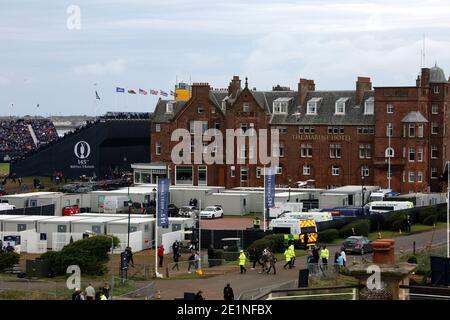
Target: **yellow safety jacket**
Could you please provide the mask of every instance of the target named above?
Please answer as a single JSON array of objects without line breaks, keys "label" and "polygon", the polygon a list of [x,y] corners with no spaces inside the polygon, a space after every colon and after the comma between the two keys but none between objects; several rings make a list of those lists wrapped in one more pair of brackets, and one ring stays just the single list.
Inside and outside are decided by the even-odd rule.
[{"label": "yellow safety jacket", "polygon": [[329,250],[327,249],[322,249],[320,252],[320,258],[326,258],[328,261],[329,257]]},{"label": "yellow safety jacket", "polygon": [[290,245],[288,249],[290,252],[291,259],[292,257],[293,259],[296,255],[294,245]]},{"label": "yellow safety jacket", "polygon": [[100,296],[100,300],[108,300],[104,294],[101,294]]},{"label": "yellow safety jacket", "polygon": [[241,266],[245,265],[246,259],[245,253],[240,253],[239,258],[239,265],[243,265]]},{"label": "yellow safety jacket", "polygon": [[289,249],[286,249],[284,253],[284,255],[287,263],[288,262],[291,260],[291,253]]}]

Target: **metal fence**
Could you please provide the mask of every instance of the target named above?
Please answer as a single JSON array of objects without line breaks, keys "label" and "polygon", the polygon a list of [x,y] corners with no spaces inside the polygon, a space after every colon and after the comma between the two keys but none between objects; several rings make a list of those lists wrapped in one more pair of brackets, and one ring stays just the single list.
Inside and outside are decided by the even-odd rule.
[{"label": "metal fence", "polygon": [[349,286],[331,286],[327,287],[307,288],[279,289],[273,290],[260,296],[256,297],[256,300],[297,300],[301,299],[310,300],[321,300],[325,299],[330,300],[358,300],[358,291],[361,287],[358,285],[351,285]]},{"label": "metal fence", "polygon": [[258,299],[258,297],[267,295],[268,294],[272,291],[277,289],[279,290],[296,288],[298,285],[298,280],[291,280],[285,282],[272,285],[249,290],[243,292],[239,295],[238,300],[254,300]]}]

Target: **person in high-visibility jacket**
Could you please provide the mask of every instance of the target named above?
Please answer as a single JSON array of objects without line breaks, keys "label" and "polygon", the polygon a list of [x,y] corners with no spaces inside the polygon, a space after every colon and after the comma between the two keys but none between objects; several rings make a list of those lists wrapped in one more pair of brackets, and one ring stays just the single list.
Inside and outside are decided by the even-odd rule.
[{"label": "person in high-visibility jacket", "polygon": [[286,262],[286,263],[283,267],[285,270],[288,265],[290,269],[291,267],[291,253],[289,249],[290,248],[287,248],[284,253],[285,258]]},{"label": "person in high-visibility jacket", "polygon": [[329,251],[326,246],[323,246],[323,247],[320,252],[320,257],[322,261],[323,266],[326,268],[327,268],[328,261],[329,257]]},{"label": "person in high-visibility jacket", "polygon": [[245,265],[246,261],[246,256],[243,250],[240,250],[239,260],[240,272],[241,274],[246,273],[247,269],[246,271]]},{"label": "person in high-visibility jacket", "polygon": [[290,268],[294,267],[294,266],[296,255],[294,245],[291,241],[291,243],[288,249],[290,252],[290,258],[291,256],[290,262],[290,266],[289,266]]}]

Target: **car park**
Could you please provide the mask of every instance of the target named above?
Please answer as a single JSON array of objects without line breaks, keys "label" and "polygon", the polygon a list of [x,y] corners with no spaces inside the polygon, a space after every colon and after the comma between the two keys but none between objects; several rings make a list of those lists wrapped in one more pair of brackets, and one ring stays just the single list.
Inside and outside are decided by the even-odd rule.
[{"label": "car park", "polygon": [[347,253],[355,253],[363,255],[367,253],[373,252],[373,248],[372,241],[367,238],[368,237],[360,236],[350,236],[344,241],[343,246],[343,250]]},{"label": "car park", "polygon": [[223,210],[221,206],[208,206],[200,212],[200,217],[203,218],[212,218],[210,219],[218,218],[222,218],[223,216]]}]

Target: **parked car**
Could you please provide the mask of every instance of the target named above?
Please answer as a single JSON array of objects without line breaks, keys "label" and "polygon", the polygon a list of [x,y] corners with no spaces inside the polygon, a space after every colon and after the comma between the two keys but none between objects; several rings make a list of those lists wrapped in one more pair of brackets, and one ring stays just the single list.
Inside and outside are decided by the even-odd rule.
[{"label": "parked car", "polygon": [[217,218],[222,218],[223,216],[223,210],[221,206],[208,206],[200,212],[200,217],[203,218],[212,218],[210,219]]},{"label": "parked car", "polygon": [[197,218],[199,214],[199,211],[197,207],[193,206],[184,206],[180,207],[178,214],[180,217],[184,217]]},{"label": "parked car", "polygon": [[366,253],[373,252],[373,250],[372,241],[367,238],[368,237],[360,236],[350,236],[344,241],[343,246],[344,251],[350,253],[358,253],[362,255]]},{"label": "parked car", "polygon": [[169,217],[177,217],[179,212],[179,208],[173,204],[169,204],[168,207],[168,213]]}]

